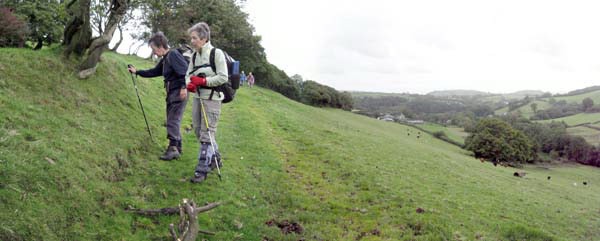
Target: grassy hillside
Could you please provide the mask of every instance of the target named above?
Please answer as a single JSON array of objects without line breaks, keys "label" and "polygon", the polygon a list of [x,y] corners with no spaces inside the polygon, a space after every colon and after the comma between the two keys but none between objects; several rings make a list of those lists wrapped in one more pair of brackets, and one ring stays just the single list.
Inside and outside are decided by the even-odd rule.
[{"label": "grassy hillside", "polygon": [[552,97],[557,101],[564,100],[568,102],[569,103],[581,103],[584,99],[589,97],[593,100],[595,105],[596,105],[600,104],[600,90],[598,91],[594,91],[582,94],[569,96],[556,97]]},{"label": "grassy hillside", "polygon": [[596,146],[600,144],[600,131],[596,129],[591,128],[584,126],[576,126],[578,127],[573,127],[567,128],[567,133],[571,135],[583,137],[588,143]]},{"label": "grassy hillside", "polygon": [[[541,168],[529,167],[525,178],[512,177],[517,169],[498,167],[473,159],[463,150],[427,135],[417,138],[406,133],[418,131],[400,124],[384,122],[338,110],[313,108],[289,100],[274,92],[259,88],[241,88],[235,103],[224,105],[217,136],[225,161],[221,183],[213,174],[204,184],[196,185],[187,182],[195,166],[196,148],[193,133],[184,134],[184,158],[171,162],[158,161],[159,145],[149,140],[125,64],[132,63],[140,67],[152,65],[135,58],[112,54],[105,55],[96,75],[87,81],[74,79],[70,68],[74,63],[60,60],[53,51],[31,52],[26,50],[0,49],[0,196],[0,240],[169,240],[167,225],[178,221],[178,217],[164,216],[150,218],[138,216],[124,211],[125,207],[156,208],[175,206],[183,197],[202,202],[222,201],[224,205],[200,216],[201,229],[216,231],[216,236],[199,235],[202,239],[216,240],[598,240],[600,234],[600,169],[578,166]],[[165,144],[162,80],[158,79],[140,79],[139,86],[152,129],[159,142]],[[298,222],[305,230],[300,234],[284,234],[276,227],[268,227],[265,222],[272,220]],[[189,125],[191,111],[189,105],[183,124]]]},{"label": "grassy hillside", "polygon": [[459,127],[453,126],[443,126],[438,124],[432,123],[426,123],[418,126],[432,133],[440,131],[444,132],[449,139],[461,144],[464,144],[464,140],[468,135],[468,133],[464,131],[464,129]]},{"label": "grassy hillside", "polygon": [[[512,112],[516,112],[519,111],[525,118],[529,118],[535,114],[531,108],[531,104],[534,103],[537,105],[537,111],[542,110],[550,108],[551,106],[548,102],[544,101],[537,100],[522,106],[512,111]],[[509,107],[508,106],[503,108],[495,110],[494,113],[497,115],[503,115],[503,114],[508,112],[509,111]]]},{"label": "grassy hillside", "polygon": [[581,114],[577,114],[560,118],[553,119],[547,120],[542,120],[538,122],[540,122],[547,123],[555,121],[560,122],[560,121],[564,121],[568,126],[572,126],[579,125],[587,123],[596,123],[600,121],[600,113],[579,113]]}]

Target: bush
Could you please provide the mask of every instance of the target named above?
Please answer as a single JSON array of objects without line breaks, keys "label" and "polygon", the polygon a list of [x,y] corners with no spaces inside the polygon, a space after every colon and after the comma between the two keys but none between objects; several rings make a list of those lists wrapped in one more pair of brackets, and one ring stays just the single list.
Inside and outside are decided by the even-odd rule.
[{"label": "bush", "polygon": [[23,47],[25,43],[26,37],[29,31],[25,22],[21,20],[14,15],[12,10],[7,8],[0,8],[0,47]]},{"label": "bush", "polygon": [[436,131],[432,133],[434,137],[442,139],[443,138],[447,137],[446,133],[443,131]]},{"label": "bush", "polygon": [[518,165],[535,160],[536,156],[536,152],[531,140],[520,131],[514,129],[507,123],[499,119],[493,119],[483,119],[478,122],[476,126],[475,131],[468,136],[465,141],[465,148],[474,152],[476,158],[484,158],[493,162],[507,163],[513,165]]},{"label": "bush", "polygon": [[305,81],[302,86],[302,102],[308,104],[315,106],[324,107],[328,107],[339,108],[349,110],[352,108],[352,98],[350,94],[346,92],[340,92],[331,87],[324,85],[318,83],[313,81]]}]

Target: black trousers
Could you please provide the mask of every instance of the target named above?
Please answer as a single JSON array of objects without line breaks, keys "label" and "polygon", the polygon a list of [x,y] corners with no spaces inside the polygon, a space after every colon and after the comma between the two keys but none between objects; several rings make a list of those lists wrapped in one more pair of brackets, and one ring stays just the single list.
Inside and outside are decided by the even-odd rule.
[{"label": "black trousers", "polygon": [[181,139],[182,141],[181,132],[181,122],[183,115],[187,102],[187,98],[182,100],[180,97],[180,89],[176,89],[168,91],[166,101],[166,112],[167,122],[166,120],[167,137],[169,140],[169,146],[174,146],[181,147]]}]

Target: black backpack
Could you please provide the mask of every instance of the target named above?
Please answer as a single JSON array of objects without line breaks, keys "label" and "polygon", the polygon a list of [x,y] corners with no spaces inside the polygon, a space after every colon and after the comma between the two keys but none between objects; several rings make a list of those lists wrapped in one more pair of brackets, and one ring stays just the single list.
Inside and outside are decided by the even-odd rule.
[{"label": "black backpack", "polygon": [[[227,54],[225,51],[221,50],[224,54],[229,76],[228,77],[228,82],[218,86],[206,88],[211,89],[211,93],[209,99],[211,99],[215,91],[224,93],[224,98],[221,103],[228,103],[234,100],[236,90],[239,88],[240,74],[239,67],[240,63]],[[209,60],[209,65],[216,74],[215,57],[215,53],[217,48],[213,48],[210,53]],[[195,66],[193,68],[189,73],[191,74],[200,68],[207,67],[206,63],[205,65]],[[191,61],[195,60],[197,52],[192,55]]]}]

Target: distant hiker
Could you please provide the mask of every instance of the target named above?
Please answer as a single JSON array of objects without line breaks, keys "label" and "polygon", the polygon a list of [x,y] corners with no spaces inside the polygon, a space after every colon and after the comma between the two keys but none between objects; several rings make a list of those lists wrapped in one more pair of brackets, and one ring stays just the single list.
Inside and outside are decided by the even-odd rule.
[{"label": "distant hiker", "polygon": [[218,49],[214,53],[214,57],[215,71],[213,71],[210,62],[210,54],[213,47],[210,41],[210,28],[206,23],[200,22],[191,27],[187,31],[191,39],[191,46],[195,51],[188,67],[188,72],[185,78],[188,91],[195,93],[193,99],[192,117],[194,130],[200,146],[198,161],[194,174],[190,181],[194,183],[198,183],[204,181],[209,173],[220,161],[220,155],[218,151],[218,146],[215,139],[216,135],[217,126],[221,110],[221,102],[224,98],[222,93],[214,91],[208,88],[221,85],[228,81],[228,72],[224,52]]},{"label": "distant hiker", "polygon": [[240,75],[240,86],[243,86],[245,81],[246,81],[246,76],[244,71],[242,71],[242,73]]},{"label": "distant hiker", "polygon": [[254,85],[255,80],[253,75],[252,72],[249,72],[248,77],[247,75],[248,86],[251,87]]},{"label": "distant hiker", "polygon": [[166,92],[166,113],[167,119],[166,123],[167,137],[169,141],[169,145],[164,153],[160,158],[162,160],[172,160],[177,158],[181,155],[182,149],[182,141],[180,127],[182,118],[187,102],[187,94],[185,82],[185,77],[188,66],[188,64],[183,55],[178,51],[170,51],[167,38],[162,32],[157,32],[149,39],[149,44],[154,54],[162,58],[154,68],[146,70],[137,70],[132,66],[128,68],[130,72],[143,77],[154,77],[162,75],[164,78],[164,85]]}]

